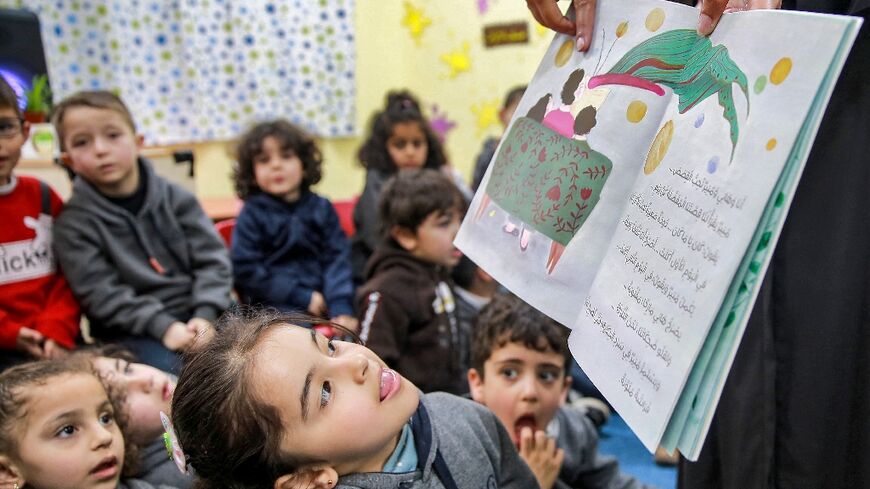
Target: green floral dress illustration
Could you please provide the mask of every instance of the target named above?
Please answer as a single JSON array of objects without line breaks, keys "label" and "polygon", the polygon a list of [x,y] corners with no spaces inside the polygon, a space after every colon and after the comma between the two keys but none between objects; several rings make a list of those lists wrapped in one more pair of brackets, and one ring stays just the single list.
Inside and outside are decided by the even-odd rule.
[{"label": "green floral dress illustration", "polygon": [[591,149],[585,140],[570,139],[528,117],[521,117],[514,122],[496,157],[477,217],[481,216],[490,201],[494,201],[504,210],[531,228],[552,240],[550,256],[547,265],[548,272],[552,272],[563,250],[584,224],[600,199],[601,192],[612,169],[612,163],[606,156]]}]

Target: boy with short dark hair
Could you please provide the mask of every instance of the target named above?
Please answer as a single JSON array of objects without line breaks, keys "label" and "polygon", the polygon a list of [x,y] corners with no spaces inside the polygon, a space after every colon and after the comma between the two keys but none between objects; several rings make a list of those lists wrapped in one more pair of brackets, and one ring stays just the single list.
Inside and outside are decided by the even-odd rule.
[{"label": "boy with short dark hair", "polygon": [[382,243],[369,260],[366,269],[367,282],[357,291],[357,309],[360,313],[360,338],[388,364],[425,392],[443,391],[460,394],[468,391],[461,364],[460,337],[449,273],[449,269],[457,263],[461,255],[453,244],[465,203],[458,190],[449,179],[438,171],[425,169],[400,171],[387,182],[382,192],[379,208]]},{"label": "boy with short dark hair", "polygon": [[535,474],[542,489],[559,488],[643,488],[638,481],[620,472],[616,459],[599,455],[597,451],[598,436],[595,427],[582,410],[565,406],[571,379],[567,374],[570,356],[567,344],[569,330],[514,296],[497,294],[478,316],[472,343],[472,368],[467,372],[472,398],[490,408],[504,425],[523,458]]},{"label": "boy with short dark hair", "polygon": [[76,93],[60,102],[52,114],[52,121],[58,133],[65,163],[76,175],[71,198],[58,220],[55,232],[55,251],[73,290],[90,320],[92,334],[99,339],[122,343],[146,363],[166,371],[177,370],[176,352],[188,348],[199,334],[211,334],[211,323],[230,303],[231,276],[228,252],[195,197],[189,192],[157,175],[148,161],[138,156],[143,139],[136,134],[132,115],[119,97],[107,91],[87,91]]},{"label": "boy with short dark hair", "polygon": [[34,178],[12,174],[28,136],[29,126],[22,118],[17,96],[6,80],[0,77],[0,214],[3,224],[0,228],[0,351],[0,369],[35,358],[39,359],[59,357],[74,346],[79,333],[80,309],[57,265],[51,250],[52,224],[62,206],[62,200],[48,185]]}]

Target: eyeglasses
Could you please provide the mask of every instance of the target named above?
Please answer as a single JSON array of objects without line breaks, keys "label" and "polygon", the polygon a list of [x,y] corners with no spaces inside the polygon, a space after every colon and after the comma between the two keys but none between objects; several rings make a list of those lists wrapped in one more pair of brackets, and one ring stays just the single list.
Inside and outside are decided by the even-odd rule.
[{"label": "eyeglasses", "polygon": [[15,136],[21,134],[23,123],[22,119],[6,117],[7,118],[0,118],[0,138],[10,138]]}]

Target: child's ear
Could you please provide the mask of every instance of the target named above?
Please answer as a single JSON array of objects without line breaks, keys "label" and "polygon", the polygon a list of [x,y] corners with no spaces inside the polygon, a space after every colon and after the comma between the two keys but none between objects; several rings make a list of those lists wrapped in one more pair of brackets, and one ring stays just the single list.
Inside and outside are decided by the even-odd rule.
[{"label": "child's ear", "polygon": [[564,383],[560,397],[560,406],[566,404],[568,395],[569,389],[572,383],[572,378],[570,375],[566,375],[564,379]]},{"label": "child's ear", "polygon": [[13,461],[5,455],[0,455],[0,487],[16,487],[24,487],[25,482],[19,470]]},{"label": "child's ear", "polygon": [[25,142],[29,138],[31,126],[29,121],[24,121],[22,125],[22,135]]},{"label": "child's ear", "polygon": [[144,146],[144,135],[142,134],[136,134],[135,136],[137,148],[141,150]]},{"label": "child's ear", "polygon": [[476,277],[485,283],[489,283],[494,282],[494,278],[488,273],[481,268],[476,266],[475,271]]},{"label": "child's ear", "polygon": [[71,158],[67,152],[65,151],[61,151],[57,159],[63,166],[69,169],[73,168],[72,167],[72,162]]},{"label": "child's ear", "polygon": [[407,251],[412,251],[417,248],[418,239],[415,231],[403,226],[394,226],[390,232],[391,236],[401,247]]},{"label": "child's ear", "polygon": [[483,391],[484,383],[483,376],[474,368],[470,368],[467,374],[471,397],[475,401],[485,405],[485,397]]},{"label": "child's ear", "polygon": [[324,465],[315,465],[307,467],[301,468],[292,474],[287,474],[282,476],[277,479],[273,487],[275,489],[330,489],[336,486],[338,479],[338,475],[333,467]]}]

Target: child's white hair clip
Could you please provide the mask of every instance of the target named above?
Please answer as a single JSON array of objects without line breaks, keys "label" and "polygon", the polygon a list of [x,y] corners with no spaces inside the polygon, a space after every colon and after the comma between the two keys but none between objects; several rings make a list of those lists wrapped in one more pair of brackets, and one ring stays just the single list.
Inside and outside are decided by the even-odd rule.
[{"label": "child's white hair clip", "polygon": [[170,458],[174,461],[179,470],[184,474],[188,474],[186,457],[178,440],[170,419],[168,415],[161,411],[160,413],[160,418],[165,431],[163,435],[165,445]]}]

